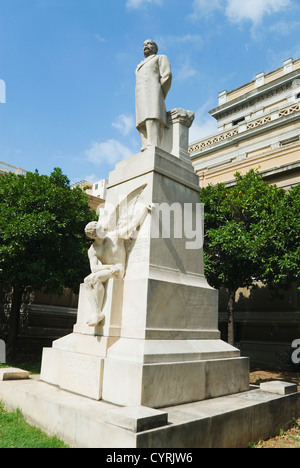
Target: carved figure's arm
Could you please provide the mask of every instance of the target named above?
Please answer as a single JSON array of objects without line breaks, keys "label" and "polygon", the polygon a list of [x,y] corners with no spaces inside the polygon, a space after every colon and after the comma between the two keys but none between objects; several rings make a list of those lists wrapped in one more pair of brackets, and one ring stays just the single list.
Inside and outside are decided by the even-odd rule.
[{"label": "carved figure's arm", "polygon": [[149,211],[151,211],[151,207],[149,206],[144,206],[142,210],[137,213],[133,218],[133,220],[126,226],[120,228],[117,233],[119,238],[124,239],[126,240],[130,238],[132,234],[137,227],[142,224],[142,223],[145,219]]},{"label": "carved figure's arm", "polygon": [[103,267],[103,265],[99,259],[93,246],[93,245],[89,248],[88,254],[90,265],[91,272],[94,273],[102,269]]}]

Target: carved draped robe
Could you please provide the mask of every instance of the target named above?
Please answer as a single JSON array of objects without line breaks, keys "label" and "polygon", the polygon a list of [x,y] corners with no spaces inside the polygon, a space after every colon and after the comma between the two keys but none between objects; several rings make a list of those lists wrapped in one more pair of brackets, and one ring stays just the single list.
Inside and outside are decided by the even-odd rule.
[{"label": "carved draped robe", "polygon": [[143,125],[147,119],[154,119],[159,120],[165,126],[167,122],[167,115],[165,103],[165,99],[171,86],[172,79],[172,75],[170,63],[167,57],[163,55],[151,55],[142,61],[138,66],[136,70],[136,125],[137,129]]}]

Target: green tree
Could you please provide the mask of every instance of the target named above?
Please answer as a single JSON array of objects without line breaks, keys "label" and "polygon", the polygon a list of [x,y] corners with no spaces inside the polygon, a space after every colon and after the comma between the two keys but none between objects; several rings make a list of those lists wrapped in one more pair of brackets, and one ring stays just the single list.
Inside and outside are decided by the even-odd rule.
[{"label": "green tree", "polygon": [[260,245],[258,251],[258,256],[262,257],[261,272],[261,280],[273,287],[288,287],[290,283],[299,279],[300,271],[300,185],[292,187],[289,191],[284,192],[284,196],[280,198],[274,210],[270,220],[263,212],[260,225],[258,225],[260,240]]},{"label": "green tree", "polygon": [[64,288],[70,288],[76,292],[80,283],[88,272],[87,250],[89,243],[83,232],[87,223],[95,219],[95,213],[89,208],[87,195],[79,188],[71,189],[69,181],[59,168],[55,168],[50,176],[40,175],[36,172],[23,175],[16,175],[12,173],[6,173],[0,177],[0,284],[11,289],[11,305],[9,317],[7,344],[7,354],[11,356],[15,349],[23,295],[29,291],[44,289],[48,292],[62,293]]},{"label": "green tree", "polygon": [[252,286],[255,281],[260,281],[266,284],[279,286],[283,284],[288,284],[299,277],[299,188],[295,188],[288,193],[264,181],[257,171],[251,170],[244,176],[237,172],[235,183],[230,189],[221,183],[202,189],[200,197],[205,206],[205,239],[204,248],[205,272],[209,283],[216,288],[225,288],[228,293],[228,340],[229,344],[234,344],[234,310],[236,293],[239,288]]}]

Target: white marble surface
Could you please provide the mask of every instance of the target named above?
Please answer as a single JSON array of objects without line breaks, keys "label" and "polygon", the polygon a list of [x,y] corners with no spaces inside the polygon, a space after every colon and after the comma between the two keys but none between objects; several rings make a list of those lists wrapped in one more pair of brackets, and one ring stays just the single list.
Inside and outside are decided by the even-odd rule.
[{"label": "white marble surface", "polygon": [[[81,288],[77,322],[73,334],[54,343],[52,348],[43,352],[42,379],[66,389],[92,398],[104,400],[122,406],[145,406],[157,408],[170,404],[180,404],[248,390],[249,384],[249,360],[241,357],[239,351],[221,340],[218,328],[218,292],[209,286],[204,275],[202,242],[196,249],[187,249],[187,241],[191,240],[186,234],[183,217],[177,227],[182,228],[180,237],[171,223],[168,235],[152,236],[157,205],[164,204],[168,206],[174,204],[183,210],[186,203],[195,208],[199,203],[199,192],[198,181],[191,164],[161,149],[153,148],[117,164],[115,169],[110,175],[107,191],[107,203],[116,206],[122,198],[144,186],[139,202],[146,206],[152,206],[151,211],[134,237],[125,242],[126,255],[125,274],[123,279],[108,279],[103,310],[106,318],[96,327],[89,327],[86,322],[89,315],[89,305],[84,288]],[[203,219],[197,229],[201,233]]]}]

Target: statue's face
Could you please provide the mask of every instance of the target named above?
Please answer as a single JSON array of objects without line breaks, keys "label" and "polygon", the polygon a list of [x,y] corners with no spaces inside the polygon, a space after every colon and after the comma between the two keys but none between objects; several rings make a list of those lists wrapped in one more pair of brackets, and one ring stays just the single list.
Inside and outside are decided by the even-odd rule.
[{"label": "statue's face", "polygon": [[102,224],[95,222],[91,222],[86,226],[85,231],[87,237],[93,240],[98,239],[103,239],[105,238],[107,234],[107,230]]},{"label": "statue's face", "polygon": [[146,40],[144,43],[143,48],[145,57],[147,57],[151,55],[153,55],[157,53],[157,46],[155,42],[151,40]]},{"label": "statue's face", "polygon": [[96,234],[98,239],[103,239],[105,238],[107,233],[107,229],[100,223],[97,224]]}]

